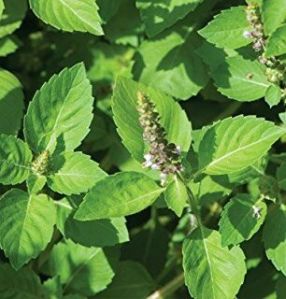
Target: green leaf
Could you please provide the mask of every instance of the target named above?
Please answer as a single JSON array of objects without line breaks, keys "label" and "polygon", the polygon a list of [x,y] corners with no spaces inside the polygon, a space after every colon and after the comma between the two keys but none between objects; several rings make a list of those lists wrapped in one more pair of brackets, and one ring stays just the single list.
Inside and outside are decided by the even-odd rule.
[{"label": "green leaf", "polygon": [[286,229],[285,231],[286,223],[286,209],[284,205],[279,208],[277,207],[274,211],[268,214],[264,228],[263,233],[263,239],[267,257],[272,261],[277,270],[281,271],[286,276],[286,258],[285,254],[286,250]]},{"label": "green leaf", "polygon": [[223,63],[211,73],[219,92],[228,97],[242,102],[247,101],[254,101],[263,97],[267,89],[270,85],[265,74],[265,67],[257,61],[253,61],[244,59],[240,56],[236,56],[227,58],[225,63]]},{"label": "green leaf", "polygon": [[167,134],[167,139],[169,142],[180,146],[183,152],[187,152],[190,146],[191,140],[191,125],[185,113],[178,104],[170,97],[157,90],[150,88],[148,88],[144,85],[125,78],[120,77],[117,81],[116,84],[113,97],[113,110],[115,122],[118,128],[118,132],[122,139],[123,143],[135,159],[142,161],[143,159],[145,145],[143,139],[143,130],[140,125],[139,120],[139,115],[137,109],[137,92],[141,91],[147,94],[155,105],[161,119],[160,121]]},{"label": "green leaf", "polygon": [[19,269],[31,259],[37,257],[42,250],[44,250],[51,239],[53,233],[53,229],[56,219],[56,210],[52,200],[45,195],[30,195],[25,192],[18,189],[12,189],[3,195],[0,201],[0,244],[5,253],[9,258],[12,265],[15,269]]},{"label": "green leaf", "polygon": [[266,48],[266,52],[265,52],[268,57],[274,56],[278,56],[286,53],[286,25],[282,25],[284,26],[279,27],[270,37],[267,43]]},{"label": "green leaf", "polygon": [[247,45],[251,43],[251,39],[248,39],[243,36],[244,32],[250,29],[246,18],[245,7],[241,6],[237,6],[229,9],[223,10],[220,14],[215,16],[214,20],[213,20],[205,27],[199,31],[200,35],[204,37],[207,41],[214,44],[218,47],[223,48],[236,49]]},{"label": "green leaf", "polygon": [[285,129],[274,125],[274,123],[265,120],[261,118],[257,118],[253,116],[240,116],[242,115],[232,118],[227,118],[217,123],[208,129],[206,131],[199,147],[199,162],[201,171],[211,175],[218,175],[229,174],[240,171],[254,163],[265,155],[271,147],[281,136],[285,134]]},{"label": "green leaf", "polygon": [[16,51],[21,43],[16,37],[12,36],[8,36],[0,39],[0,57],[4,57]]},{"label": "green leaf", "polygon": [[84,221],[85,220],[108,219],[106,218],[126,216],[137,213],[143,210],[152,204],[165,189],[159,187],[152,179],[140,173],[130,172],[125,172],[123,173],[119,173],[108,177],[98,182],[87,194],[75,215],[75,219]]},{"label": "green leaf", "polygon": [[146,32],[149,37],[153,37],[167,28],[172,26],[179,20],[184,18],[187,14],[195,9],[203,0],[176,0],[164,1],[158,2],[150,0],[136,0],[136,5],[140,12],[142,20],[144,23],[146,28]]},{"label": "green leaf", "polygon": [[0,134],[0,183],[7,185],[13,185],[21,183],[26,180],[30,172],[30,165],[32,161],[32,154],[28,147],[28,145],[21,140],[13,136],[3,135],[5,134]]},{"label": "green leaf", "polygon": [[249,240],[259,229],[263,223],[267,212],[267,207],[265,203],[260,199],[255,199],[251,196],[247,194],[238,194],[228,202],[228,204],[224,207],[219,224],[219,230],[222,237],[222,245],[225,246],[232,245],[236,245],[245,240]]},{"label": "green leaf", "polygon": [[23,114],[24,106],[24,95],[22,90],[22,86],[18,79],[11,73],[5,70],[0,68],[0,109],[1,113],[0,124],[0,133],[10,134],[15,136],[19,130],[21,126]]},{"label": "green leaf", "polygon": [[76,244],[70,241],[66,241],[65,243],[60,243],[54,246],[48,261],[48,270],[50,275],[59,275],[61,282],[64,286],[63,290],[65,294],[75,292],[87,296],[93,295],[103,290],[111,283],[119,257],[119,253],[118,248],[112,248],[107,250],[103,250],[95,247],[89,248]]},{"label": "green leaf", "polygon": [[265,100],[271,108],[276,105],[278,105],[281,100],[282,96],[282,93],[280,87],[276,85],[272,85],[270,86],[269,86],[266,92],[265,96]]},{"label": "green leaf", "polygon": [[106,176],[105,172],[99,167],[97,163],[91,160],[90,157],[80,152],[67,152],[53,158],[51,162],[52,166],[52,174],[48,178],[47,182],[49,187],[54,191],[63,194],[69,195],[74,194],[78,194],[86,192],[98,181],[102,179]]},{"label": "green leaf", "polygon": [[27,4],[26,0],[4,0],[5,9],[0,19],[0,38],[1,38],[8,35],[12,33],[19,28],[26,13],[27,8]]},{"label": "green leaf", "polygon": [[59,0],[55,1],[51,0],[29,0],[31,8],[35,14],[39,18],[46,23],[58,29],[70,32],[77,31],[84,32],[88,32],[95,35],[104,35],[101,27],[101,19],[98,13],[98,6],[94,0],[77,1],[71,0]]},{"label": "green leaf", "polygon": [[283,113],[279,113],[279,119],[283,122],[281,123],[286,124],[286,112],[281,112]]},{"label": "green leaf", "polygon": [[126,225],[126,221],[124,217],[97,220],[89,221],[79,221],[73,218],[75,211],[70,201],[65,198],[59,201],[56,201],[57,207],[57,226],[66,239],[70,239],[74,242],[82,245],[88,247],[94,246],[95,247],[101,247],[112,246],[119,243],[123,243],[129,241],[129,237],[128,232]]},{"label": "green leaf", "polygon": [[197,299],[233,299],[237,293],[244,279],[246,272],[246,267],[244,261],[245,257],[242,251],[239,247],[234,247],[230,250],[221,246],[220,233],[201,227],[191,233],[185,240],[183,244],[183,264],[186,284],[192,296]]},{"label": "green leaf", "polygon": [[182,181],[176,176],[175,176],[173,180],[168,186],[165,192],[164,193],[164,197],[168,207],[175,212],[178,217],[181,217],[183,211],[187,204],[188,200],[188,193],[186,187]]},{"label": "green leaf", "polygon": [[179,99],[186,100],[195,95],[206,85],[209,79],[205,66],[196,51],[199,45],[199,40],[196,34],[191,31],[190,25],[186,22],[183,26],[178,26],[167,32],[162,33],[154,39],[143,42],[138,50],[138,54],[136,62],[134,66],[134,72],[135,78],[148,85]]},{"label": "green leaf", "polygon": [[99,299],[124,299],[131,298],[142,299],[146,299],[151,292],[154,288],[155,284],[149,273],[146,270],[141,264],[131,261],[124,261],[119,264],[118,270],[113,280],[111,285],[107,289],[107,290],[99,294],[96,298]]},{"label": "green leaf", "polygon": [[284,162],[278,167],[276,175],[278,182],[279,188],[283,189],[281,190],[286,190],[286,162]]},{"label": "green leaf", "polygon": [[59,276],[55,276],[55,277],[49,279],[45,281],[43,285],[44,291],[48,299],[61,299],[63,298],[62,291],[62,287],[60,282],[60,278]]},{"label": "green leaf", "polygon": [[275,31],[286,19],[286,10],[285,1],[283,0],[265,0],[263,1],[262,2],[262,13],[263,27],[266,34],[269,35]]},{"label": "green leaf", "polygon": [[97,0],[97,3],[99,7],[99,12],[101,17],[104,22],[108,22],[116,13],[118,11],[119,7],[121,1],[115,0],[107,0],[109,1],[103,0]]},{"label": "green leaf", "polygon": [[81,144],[81,142],[88,133],[90,124],[92,119],[92,108],[93,104],[92,89],[90,84],[86,77],[86,73],[83,64],[77,64],[71,68],[65,69],[58,75],[54,75],[35,95],[32,101],[29,105],[28,111],[24,121],[24,128],[25,138],[34,152],[39,153],[46,151],[53,152],[56,146],[58,150],[72,151]]},{"label": "green leaf", "polygon": [[43,291],[39,277],[33,272],[29,269],[23,269],[16,271],[7,264],[0,264],[0,297],[3,299],[34,299],[43,298]]},{"label": "green leaf", "polygon": [[5,0],[0,0],[0,20],[1,18],[5,7],[4,6],[4,2],[3,1]]}]

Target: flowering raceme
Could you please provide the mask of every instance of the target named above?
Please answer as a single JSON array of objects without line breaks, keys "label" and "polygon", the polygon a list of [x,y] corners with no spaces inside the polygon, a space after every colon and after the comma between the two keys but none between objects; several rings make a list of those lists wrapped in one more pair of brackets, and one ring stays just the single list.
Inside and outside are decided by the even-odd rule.
[{"label": "flowering raceme", "polygon": [[175,174],[181,172],[183,169],[181,162],[181,152],[180,147],[172,143],[168,143],[166,137],[166,133],[165,129],[161,126],[160,121],[160,117],[157,111],[155,106],[148,97],[139,91],[137,95],[138,100],[138,104],[139,120],[140,124],[143,129],[143,137],[144,141],[148,144],[149,148],[148,152],[144,156],[145,161],[143,162],[144,167],[148,167],[152,169],[160,171],[161,184],[164,185],[166,181],[169,174]]}]

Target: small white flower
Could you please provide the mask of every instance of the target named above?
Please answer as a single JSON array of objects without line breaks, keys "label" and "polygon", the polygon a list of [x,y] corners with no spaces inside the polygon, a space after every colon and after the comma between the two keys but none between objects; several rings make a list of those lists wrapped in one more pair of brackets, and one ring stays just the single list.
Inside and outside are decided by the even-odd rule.
[{"label": "small white flower", "polygon": [[261,216],[261,209],[258,207],[254,206],[252,207],[253,211],[253,217],[257,219],[259,219]]},{"label": "small white flower", "polygon": [[152,166],[153,165],[152,161],[146,161],[142,164],[144,165],[142,166],[147,168]]},{"label": "small white flower", "polygon": [[159,165],[155,164],[157,163],[152,163],[154,164],[151,164],[151,169],[156,170],[160,169],[159,168]]},{"label": "small white flower", "polygon": [[253,44],[253,49],[258,52],[262,50],[263,46],[263,42],[260,40],[259,40]]},{"label": "small white flower", "polygon": [[166,183],[167,179],[167,174],[163,173],[160,173],[160,182],[163,187]]},{"label": "small white flower", "polygon": [[144,157],[145,161],[148,162],[152,160],[152,155],[150,154],[145,154]]},{"label": "small white flower", "polygon": [[181,148],[178,144],[176,147],[176,152],[179,156],[181,153]]},{"label": "small white flower", "polygon": [[253,37],[252,32],[251,31],[247,31],[247,30],[243,32],[243,37],[249,39]]}]

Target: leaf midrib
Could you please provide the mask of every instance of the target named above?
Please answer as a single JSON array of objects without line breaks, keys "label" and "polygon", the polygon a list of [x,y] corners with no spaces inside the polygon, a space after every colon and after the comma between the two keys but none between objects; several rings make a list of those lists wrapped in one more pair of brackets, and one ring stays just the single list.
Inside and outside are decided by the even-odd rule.
[{"label": "leaf midrib", "polygon": [[202,225],[200,223],[199,227],[202,237],[203,249],[204,247],[205,254],[207,261],[208,266],[210,274],[211,284],[211,289],[213,297],[211,298],[215,298],[214,284],[214,280],[212,271],[211,260],[209,255],[207,246],[205,242],[205,236],[204,234]]}]

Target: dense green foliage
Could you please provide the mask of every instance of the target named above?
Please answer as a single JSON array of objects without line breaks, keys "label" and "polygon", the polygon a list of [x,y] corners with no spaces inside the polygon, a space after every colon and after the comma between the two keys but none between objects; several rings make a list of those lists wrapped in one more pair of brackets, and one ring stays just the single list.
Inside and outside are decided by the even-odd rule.
[{"label": "dense green foliage", "polygon": [[0,299],[11,299],[282,299],[286,298],[286,5],[285,0],[79,0],[0,0]]}]

